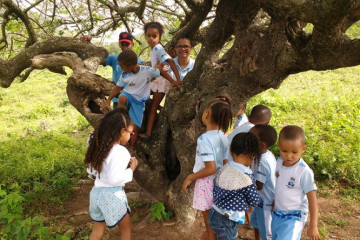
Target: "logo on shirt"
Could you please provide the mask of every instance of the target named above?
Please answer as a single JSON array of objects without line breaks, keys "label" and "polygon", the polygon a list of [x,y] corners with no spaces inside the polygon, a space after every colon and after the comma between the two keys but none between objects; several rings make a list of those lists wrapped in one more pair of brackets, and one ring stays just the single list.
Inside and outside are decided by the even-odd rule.
[{"label": "logo on shirt", "polygon": [[277,179],[279,176],[279,171],[276,171],[275,175]]},{"label": "logo on shirt", "polygon": [[132,82],[128,85],[132,87],[136,85],[135,82]]},{"label": "logo on shirt", "polygon": [[290,180],[286,186],[289,188],[294,188],[295,184],[295,178],[291,177]]}]

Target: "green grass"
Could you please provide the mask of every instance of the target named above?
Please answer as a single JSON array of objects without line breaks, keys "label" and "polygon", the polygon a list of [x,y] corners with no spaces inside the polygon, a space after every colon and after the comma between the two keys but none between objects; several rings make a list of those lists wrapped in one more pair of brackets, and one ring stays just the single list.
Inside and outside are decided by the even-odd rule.
[{"label": "green grass", "polygon": [[[26,205],[31,207],[30,211],[39,211],[44,210],[44,205],[61,206],[62,201],[69,196],[71,187],[75,181],[85,175],[83,163],[86,139],[91,129],[85,118],[78,113],[69,103],[66,93],[66,77],[46,71],[34,71],[29,79],[23,83],[16,81],[8,89],[0,89],[0,182],[7,187],[14,183],[19,185],[27,200]],[[81,131],[75,134],[74,130]]]},{"label": "green grass", "polygon": [[[352,68],[345,68],[332,71],[317,72],[311,71],[290,76],[281,86],[278,90],[271,89],[252,98],[249,102],[247,112],[256,104],[263,104],[269,106],[273,114],[270,124],[274,126],[279,132],[282,127],[291,124],[300,126],[304,129],[306,136],[307,151],[304,153],[303,157],[310,165],[314,171],[316,179],[321,180],[332,180],[343,183],[352,187],[356,187],[360,186],[360,161],[358,160],[360,139],[360,97],[358,93],[360,92],[360,67],[354,67]],[[275,145],[272,149],[278,157],[278,151]]]}]

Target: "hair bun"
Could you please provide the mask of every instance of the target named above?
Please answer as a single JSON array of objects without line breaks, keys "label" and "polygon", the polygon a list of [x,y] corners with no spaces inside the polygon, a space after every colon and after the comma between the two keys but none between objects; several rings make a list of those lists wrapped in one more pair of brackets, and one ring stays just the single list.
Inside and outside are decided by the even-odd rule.
[{"label": "hair bun", "polygon": [[229,96],[225,95],[220,95],[216,96],[216,99],[218,99],[227,103],[230,105],[231,105],[231,104]]}]

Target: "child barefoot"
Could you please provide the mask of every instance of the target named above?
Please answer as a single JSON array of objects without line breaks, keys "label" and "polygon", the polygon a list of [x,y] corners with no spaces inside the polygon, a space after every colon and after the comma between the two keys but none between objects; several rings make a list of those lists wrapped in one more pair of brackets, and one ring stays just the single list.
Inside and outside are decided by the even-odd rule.
[{"label": "child barefoot", "polygon": [[151,90],[153,93],[153,98],[151,102],[150,110],[148,118],[147,126],[145,134],[138,135],[146,141],[148,141],[150,138],[152,130],[155,120],[158,108],[161,102],[164,97],[169,91],[172,85],[181,87],[182,84],[178,70],[175,64],[173,59],[167,54],[165,50],[160,43],[163,32],[164,32],[163,27],[160,23],[156,22],[149,22],[144,25],[145,36],[146,40],[149,45],[151,49],[151,65],[154,67],[157,62],[163,63],[168,63],[176,78],[176,82],[172,83],[168,80],[162,77],[158,77],[153,81],[151,83]]},{"label": "child barefoot", "polygon": [[317,188],[314,181],[314,176],[313,172],[301,157],[302,153],[306,150],[304,130],[297,126],[291,125],[283,128],[280,132],[278,145],[281,158],[278,159],[276,167],[275,206],[275,210],[272,217],[272,239],[276,240],[291,239],[300,239],[302,231],[307,219],[308,213],[310,211],[310,221],[308,231],[308,235],[309,239],[314,240],[319,239],[318,222],[318,209],[316,193]]},{"label": "child barefoot", "polygon": [[202,116],[202,121],[206,127],[207,131],[198,138],[195,163],[192,174],[188,175],[183,184],[182,189],[187,194],[187,189],[193,180],[196,180],[194,192],[193,208],[202,211],[203,216],[206,229],[206,233],[203,234],[202,239],[212,240],[217,238],[214,233],[210,228],[207,220],[209,211],[212,207],[212,201],[213,181],[216,172],[223,164],[226,159],[228,144],[226,137],[223,132],[227,130],[232,120],[231,106],[228,98],[223,96],[219,96],[209,103]]},{"label": "child barefoot", "polygon": [[121,240],[131,240],[131,230],[130,209],[128,205],[126,196],[123,188],[126,183],[132,181],[133,173],[138,164],[137,158],[131,158],[128,151],[124,146],[129,140],[134,127],[125,109],[119,108],[111,111],[105,115],[100,124],[95,130],[90,140],[85,159],[85,163],[88,168],[88,172],[96,174],[95,184],[90,193],[90,205],[89,207],[90,215],[94,222],[94,226],[89,240],[94,240],[101,239],[104,233],[106,225],[110,228],[117,226],[119,227]]},{"label": "child barefoot", "polygon": [[272,235],[271,232],[271,212],[274,200],[275,184],[276,179],[275,174],[276,162],[276,158],[268,148],[275,144],[277,139],[277,133],[275,129],[271,126],[263,124],[257,124],[249,130],[258,137],[260,150],[261,151],[260,164],[253,164],[252,169],[256,183],[257,189],[263,201],[263,207],[255,207],[251,214],[251,218],[250,223],[254,228],[255,240],[271,240]]}]

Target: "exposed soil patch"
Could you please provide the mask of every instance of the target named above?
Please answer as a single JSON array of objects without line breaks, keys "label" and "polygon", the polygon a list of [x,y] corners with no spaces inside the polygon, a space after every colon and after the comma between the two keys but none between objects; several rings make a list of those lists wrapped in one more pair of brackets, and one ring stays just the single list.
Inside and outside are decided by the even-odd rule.
[{"label": "exposed soil patch", "polygon": [[[320,210],[319,223],[319,230],[323,233],[324,239],[338,239],[351,240],[360,239],[360,203],[353,200],[345,200],[341,198],[339,193],[335,191],[325,190],[320,190],[319,205]],[[161,222],[156,221],[151,222],[150,217],[149,203],[133,202],[130,205],[132,209],[131,218],[132,218],[133,240],[166,240],[187,239],[185,240],[199,239],[205,229],[201,215],[199,214],[194,224],[186,236],[182,233],[177,232],[175,228],[175,222],[172,220]],[[57,217],[56,221],[58,225],[63,227],[64,232],[72,233],[73,239],[87,239],[91,231],[92,222],[88,212],[89,198],[89,193],[93,185],[92,181],[84,180],[76,189],[76,193],[70,200],[65,203],[64,208],[66,209],[65,213]],[[253,230],[247,225],[239,227],[239,235],[238,239],[253,239]],[[115,228],[111,230],[107,229],[104,239],[117,239],[119,229]],[[306,239],[306,228],[303,232],[303,239]]]}]

